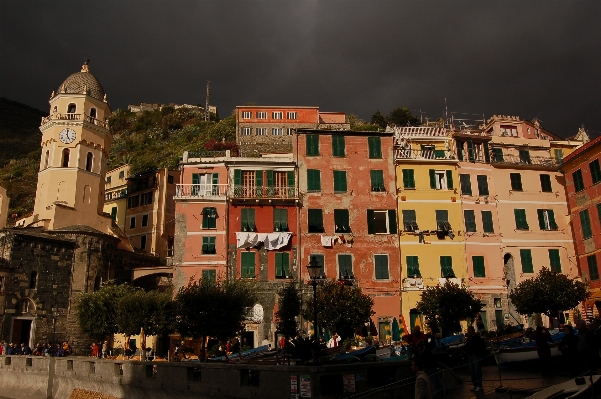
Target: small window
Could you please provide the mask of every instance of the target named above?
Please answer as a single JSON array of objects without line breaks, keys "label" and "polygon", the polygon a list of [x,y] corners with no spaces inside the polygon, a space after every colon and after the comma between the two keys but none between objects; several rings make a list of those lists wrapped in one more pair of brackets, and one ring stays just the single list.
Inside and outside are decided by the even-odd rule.
[{"label": "small window", "polygon": [[338,254],[338,258],[339,276],[341,278],[350,278],[354,277],[352,263],[352,255],[348,254]]},{"label": "small window", "polygon": [[572,176],[575,189],[576,193],[585,189],[584,182],[582,172],[579,168],[578,170],[572,173]]},{"label": "small window", "polygon": [[593,162],[589,163],[590,170],[593,184],[597,184],[597,183],[601,182],[601,169],[599,159],[595,159]]},{"label": "small window", "polygon": [[267,135],[267,128],[256,128],[256,135],[259,136],[263,136]]},{"label": "small window", "polygon": [[335,231],[337,233],[347,233],[351,232],[350,224],[349,219],[349,209],[334,209]]},{"label": "small window", "polygon": [[554,155],[555,161],[558,165],[559,164],[563,163],[563,150],[561,149],[554,149]]},{"label": "small window", "polygon": [[107,176],[106,181],[107,184],[111,184],[112,180],[112,176]]},{"label": "small window", "polygon": [[549,249],[548,251],[549,255],[550,265],[551,270],[555,270],[556,271],[561,272],[561,266],[560,253],[559,249]]},{"label": "small window", "polygon": [[146,249],[147,239],[146,235],[142,235],[141,237],[140,235],[140,249],[144,250]]},{"label": "small window", "polygon": [[382,159],[381,141],[380,137],[368,137],[368,142],[369,158],[372,159]]},{"label": "small window", "polygon": [[112,207],[111,210],[111,217],[113,221],[116,221],[117,219],[117,214],[118,208],[116,207]]},{"label": "small window", "polygon": [[275,208],[274,211],[274,231],[277,232],[285,232],[289,231],[288,222],[288,210],[286,209]]},{"label": "small window", "polygon": [[489,189],[488,185],[487,176],[485,175],[477,175],[478,189],[480,197],[481,196],[488,196],[489,194]]},{"label": "small window", "polygon": [[335,170],[333,171],[334,183],[334,192],[347,192],[347,176],[346,171],[339,171]]},{"label": "small window", "polygon": [[455,278],[455,274],[453,270],[452,261],[452,256],[440,256],[441,277],[446,278]]},{"label": "small window", "polygon": [[272,119],[277,119],[275,120],[283,119],[283,112],[277,111],[273,112],[272,113]]},{"label": "small window", "polygon": [[242,118],[245,119],[251,119],[252,117],[252,112],[248,111],[244,111],[243,113],[242,111]]},{"label": "small window", "polygon": [[93,154],[90,152],[88,152],[86,157],[86,161],[85,170],[90,172],[92,171],[93,161]]},{"label": "small window", "polygon": [[367,214],[368,234],[397,234],[396,214],[396,210],[367,210]]},{"label": "small window", "polygon": [[510,173],[511,190],[516,191],[523,191],[522,185],[521,174],[519,173]]},{"label": "small window", "polygon": [[541,230],[557,230],[558,227],[555,221],[554,214],[554,210],[544,209],[539,209],[537,210],[539,222],[539,226]]},{"label": "small window", "polygon": [[142,218],[141,227],[147,227],[148,225],[148,221],[149,215],[147,214],[143,215],[142,214]]},{"label": "small window", "polygon": [[310,191],[316,192],[321,191],[321,187],[320,170],[311,169],[307,169],[307,190]]},{"label": "small window", "polygon": [[140,197],[139,195],[136,195],[128,197],[128,203],[127,208],[129,209],[138,207],[140,202]]},{"label": "small window", "polygon": [[276,278],[290,278],[291,275],[289,269],[290,258],[290,254],[286,252],[280,253],[275,253],[275,260]]},{"label": "small window", "polygon": [[293,134],[294,129],[292,128],[287,128],[286,131],[286,135],[288,135],[289,136]]},{"label": "small window", "polygon": [[436,220],[437,223],[444,222],[448,222],[448,210],[435,210],[435,214]]},{"label": "small window", "polygon": [[492,216],[492,212],[490,211],[481,211],[481,215],[483,226],[483,232],[486,233],[494,233],[494,226]]},{"label": "small window", "polygon": [[384,182],[383,170],[370,170],[371,191],[374,192],[382,192],[386,191],[385,187]]},{"label": "small window", "polygon": [[136,217],[131,217],[130,220],[130,226],[129,224],[130,229],[134,229],[136,226]]},{"label": "small window", "polygon": [[95,119],[97,116],[97,112],[96,108],[91,108],[90,111],[90,117]]},{"label": "small window", "polygon": [[403,180],[403,187],[406,189],[414,189],[415,187],[414,169],[404,169],[402,170]]},{"label": "small window", "polygon": [[172,175],[168,175],[168,184],[174,184],[174,176]]},{"label": "small window", "polygon": [[324,263],[325,265],[325,258],[323,254],[310,254],[309,259],[312,260],[314,259],[319,265],[321,269],[320,277],[321,276],[325,276]]},{"label": "small window", "polygon": [[493,162],[499,163],[503,163],[504,161],[503,149],[501,148],[492,148]]},{"label": "small window", "polygon": [[473,269],[474,277],[486,277],[485,268],[484,256],[472,256]]},{"label": "small window", "polygon": [[533,273],[534,271],[532,259],[531,249],[520,249],[520,255],[522,267],[522,272],[525,273]]},{"label": "small window", "polygon": [[593,234],[589,215],[588,209],[586,209],[581,211],[580,210],[579,214],[583,239],[587,239],[591,238]]},{"label": "small window", "polygon": [[36,271],[32,271],[30,275],[29,288],[31,289],[35,289],[37,285],[37,273]]},{"label": "small window", "polygon": [[591,281],[594,281],[599,280],[599,275],[598,266],[597,264],[596,255],[589,255],[591,256],[587,256],[587,261],[589,272],[589,276]]},{"label": "small window", "polygon": [[252,128],[248,127],[245,127],[241,128],[241,135],[245,136],[249,136],[252,135]]},{"label": "small window", "polygon": [[319,146],[319,135],[306,135],[306,155],[309,156],[318,156],[320,155]]},{"label": "small window", "polygon": [[388,255],[374,255],[375,278],[377,280],[385,280],[389,279],[389,278]]},{"label": "small window", "polygon": [[214,207],[205,207],[202,211],[202,228],[205,229],[215,229],[216,227],[217,209]]},{"label": "small window", "polygon": [[308,209],[308,233],[320,233],[324,232],[323,219],[323,213],[322,209]]},{"label": "small window", "polygon": [[345,157],[345,137],[343,136],[339,136],[336,135],[332,136],[332,155],[335,157]]},{"label": "small window", "polygon": [[216,254],[216,250],[215,245],[216,237],[214,236],[203,236],[202,239],[202,252],[200,252],[204,255],[211,254]]},{"label": "small window", "polygon": [[69,167],[70,150],[65,148],[62,153],[62,167]]},{"label": "small window", "polygon": [[272,128],[271,133],[274,136],[283,136],[283,128]]},{"label": "small window", "polygon": [[519,150],[519,154],[520,162],[523,164],[531,164],[531,160],[529,151],[527,150]]},{"label": "small window", "polygon": [[241,210],[241,230],[245,232],[252,232],[256,230],[255,219],[255,209],[253,209],[245,208]]},{"label": "small window", "polygon": [[119,179],[123,179],[124,177],[124,171],[120,171],[119,174]]},{"label": "small window", "polygon": [[201,276],[203,281],[208,281],[213,283],[216,282],[216,270],[202,270],[202,274]]},{"label": "small window", "polygon": [[50,153],[48,149],[45,153],[44,160],[44,169],[48,168],[49,161],[49,157]]},{"label": "small window", "polygon": [[529,226],[527,221],[525,209],[514,209],[514,214],[516,226],[516,230],[529,230]]},{"label": "small window", "polygon": [[67,113],[75,113],[76,111],[76,104],[72,103],[70,103],[67,108]]},{"label": "small window", "polygon": [[296,120],[298,117],[297,112],[293,112],[289,111],[287,113],[287,119],[292,120]]},{"label": "small window", "polygon": [[256,113],[256,118],[259,119],[267,119],[267,112],[261,111],[257,112]]},{"label": "small window", "polygon": [[550,175],[546,174],[541,174],[540,177],[541,187],[541,191],[544,192],[552,192],[551,178]]},{"label": "small window", "polygon": [[469,174],[460,174],[460,180],[461,194],[464,195],[472,195],[471,181],[470,176]]},{"label": "small window", "polygon": [[464,210],[464,216],[466,232],[476,232],[475,210]]},{"label": "small window", "polygon": [[410,232],[414,232],[418,230],[419,230],[419,228],[416,221],[416,211],[414,210],[403,210],[402,213],[404,230]]},{"label": "small window", "polygon": [[419,267],[419,261],[418,256],[406,256],[407,277],[412,278],[417,278],[421,277],[421,273]]},{"label": "small window", "polygon": [[254,278],[256,273],[255,268],[255,263],[256,257],[255,252],[241,252],[241,278]]},{"label": "small window", "polygon": [[437,170],[429,169],[430,179],[430,188],[434,189],[439,190],[453,189],[453,183],[452,170]]},{"label": "small window", "polygon": [[500,128],[501,136],[508,136],[517,137],[518,135],[517,130],[517,126],[512,126],[506,125],[508,126],[501,125]]}]

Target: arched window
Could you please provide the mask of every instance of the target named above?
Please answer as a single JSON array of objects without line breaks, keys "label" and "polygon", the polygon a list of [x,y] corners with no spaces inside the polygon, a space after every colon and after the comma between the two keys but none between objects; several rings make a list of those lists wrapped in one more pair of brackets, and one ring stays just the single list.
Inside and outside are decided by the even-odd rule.
[{"label": "arched window", "polygon": [[49,158],[49,150],[47,150],[45,154],[44,163],[44,169],[48,168]]},{"label": "arched window", "polygon": [[90,117],[95,118],[97,117],[97,112],[95,108],[91,108],[90,111]]},{"label": "arched window", "polygon": [[67,111],[67,113],[75,113],[76,111],[76,104],[72,103],[71,102],[68,106]]},{"label": "arched window", "polygon": [[65,148],[64,150],[63,148],[62,167],[69,167],[69,164],[70,150]]},{"label": "arched window", "polygon": [[37,273],[36,271],[32,271],[30,276],[29,289],[35,289],[37,284]]},{"label": "arched window", "polygon": [[93,155],[90,151],[89,153],[88,151],[86,159],[86,163],[85,170],[88,171],[92,172],[93,159]]}]

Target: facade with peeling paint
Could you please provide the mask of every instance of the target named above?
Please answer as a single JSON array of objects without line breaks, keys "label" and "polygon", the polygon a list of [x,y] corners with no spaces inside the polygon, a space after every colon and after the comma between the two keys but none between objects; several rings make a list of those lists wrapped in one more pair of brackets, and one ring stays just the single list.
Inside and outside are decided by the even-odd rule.
[{"label": "facade with peeling paint", "polygon": [[391,340],[386,333],[387,326],[400,316],[400,279],[397,207],[394,165],[391,161],[393,156],[393,134],[388,132],[364,132],[299,129],[294,142],[294,156],[298,166],[300,213],[300,248],[299,260],[300,274],[305,280],[309,277],[305,266],[313,256],[322,264],[324,277],[351,281],[373,298],[375,315],[371,319],[378,328],[381,342]]}]

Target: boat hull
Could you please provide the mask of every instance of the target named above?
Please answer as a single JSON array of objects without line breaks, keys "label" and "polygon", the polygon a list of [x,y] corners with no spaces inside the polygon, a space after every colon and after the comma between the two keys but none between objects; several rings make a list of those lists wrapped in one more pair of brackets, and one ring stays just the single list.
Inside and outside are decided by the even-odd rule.
[{"label": "boat hull", "polygon": [[[521,346],[523,347],[500,348],[495,354],[495,359],[497,364],[501,364],[505,363],[526,361],[538,359],[538,354],[535,346]],[[562,355],[558,348],[559,343],[555,343],[557,344],[550,345],[551,349],[551,357]]]},{"label": "boat hull", "polygon": [[584,394],[591,388],[591,379],[594,386],[595,384],[595,391],[601,377],[600,375],[593,375],[569,380],[562,383],[551,386],[528,397],[525,399],[535,399],[560,398],[570,399],[590,397],[590,392],[585,397]]}]

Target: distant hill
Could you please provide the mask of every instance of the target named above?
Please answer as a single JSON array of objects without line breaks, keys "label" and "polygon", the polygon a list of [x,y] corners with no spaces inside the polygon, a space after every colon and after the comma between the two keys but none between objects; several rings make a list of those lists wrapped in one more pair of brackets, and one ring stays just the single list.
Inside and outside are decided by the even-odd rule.
[{"label": "distant hill", "polygon": [[4,166],[12,159],[19,159],[26,156],[29,152],[40,149],[41,133],[39,129],[41,118],[49,114],[38,109],[13,101],[0,97],[0,167]]}]

